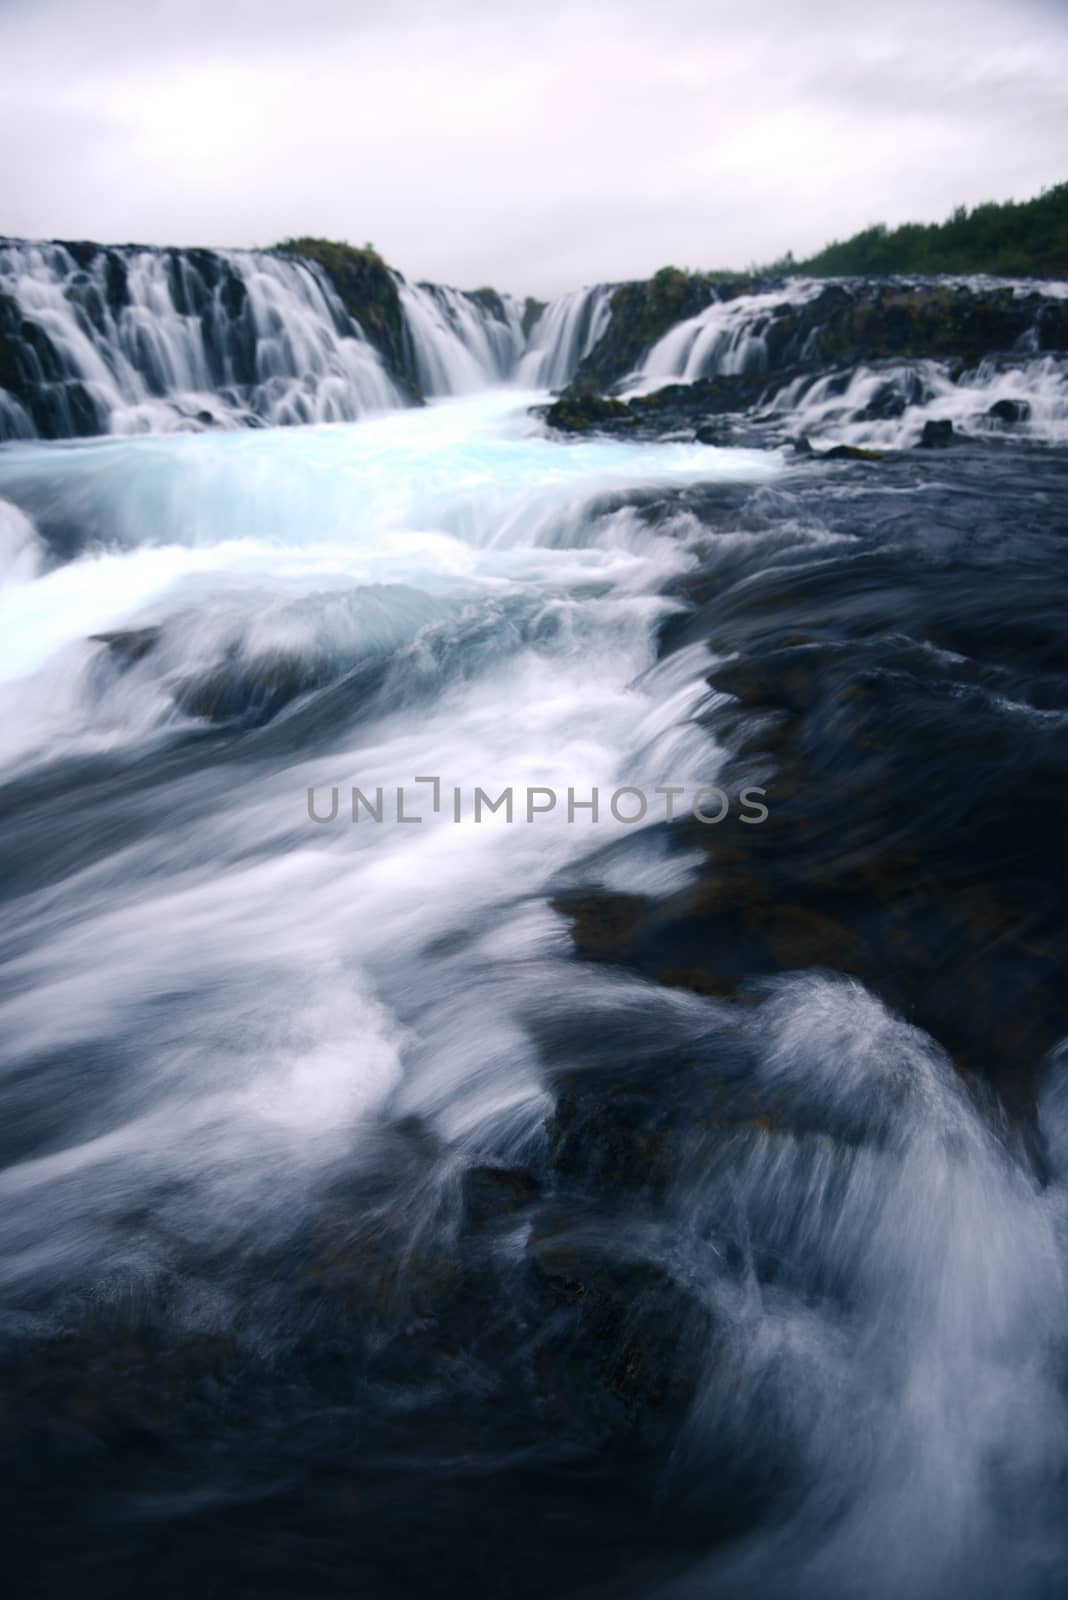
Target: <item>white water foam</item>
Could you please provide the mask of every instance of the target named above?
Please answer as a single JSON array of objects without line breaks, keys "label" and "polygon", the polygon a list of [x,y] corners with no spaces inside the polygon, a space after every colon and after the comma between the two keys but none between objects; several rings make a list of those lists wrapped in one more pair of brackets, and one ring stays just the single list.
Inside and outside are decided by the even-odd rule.
[{"label": "white water foam", "polygon": [[349,419],[397,404],[399,397],[376,352],[344,310],[326,275],[311,263],[263,252],[217,252],[198,261],[194,253],[151,250],[99,251],[82,267],[62,244],[0,243],[0,291],[12,297],[24,320],[44,332],[60,368],[54,373],[44,357],[32,356],[61,435],[88,431],[76,425],[77,400],[70,386],[80,385],[96,418],[96,431],[122,434],[196,428],[205,418],[216,425],[241,426],[252,415],[275,425]]},{"label": "white water foam", "polygon": [[[0,487],[40,513],[41,534],[84,515],[92,549],[0,594],[6,768],[10,773],[110,753],[130,775],[129,824],[115,849],[10,907],[5,933],[13,989],[0,1010],[10,1074],[76,1051],[102,1063],[77,1079],[59,1147],[0,1176],[9,1221],[0,1244],[0,1277],[11,1286],[150,1268],[116,1252],[106,1224],[116,1195],[150,1194],[182,1237],[206,1239],[221,1207],[269,1231],[298,1222],[309,1184],[323,1182],[375,1107],[396,1096],[471,1148],[507,1149],[531,1135],[545,1111],[545,1090],[520,1014],[547,971],[526,952],[567,953],[559,920],[525,903],[578,853],[636,831],[608,816],[598,827],[568,824],[564,805],[534,825],[470,817],[474,786],[559,788],[713,779],[722,757],[697,717],[709,694],[703,650],[655,667],[655,627],[675,606],[660,591],[694,561],[688,518],[653,529],[611,499],[620,489],[693,482],[715,473],[758,486],[782,470],[776,454],[549,440],[527,416],[528,396],[504,392],[341,427],[10,447],[0,457]],[[220,768],[188,746],[189,770],[141,789],[161,739],[210,735],[211,724],[181,704],[188,680],[255,673],[280,658],[344,679],[372,664],[376,687],[340,699],[326,726],[286,743],[287,711],[267,730],[282,753],[268,761],[240,735]],[[465,822],[453,823],[450,801],[417,826],[310,822],[305,793],[352,788],[393,790],[425,772],[462,789]],[[86,635],[116,627],[160,630],[144,652],[122,657]],[[643,869],[648,885],[679,882],[680,864],[651,853]],[[459,992],[479,1011],[480,1056],[473,1060]],[[90,820],[71,819],[78,838],[95,837]],[[452,952],[465,945],[461,990]]]}]

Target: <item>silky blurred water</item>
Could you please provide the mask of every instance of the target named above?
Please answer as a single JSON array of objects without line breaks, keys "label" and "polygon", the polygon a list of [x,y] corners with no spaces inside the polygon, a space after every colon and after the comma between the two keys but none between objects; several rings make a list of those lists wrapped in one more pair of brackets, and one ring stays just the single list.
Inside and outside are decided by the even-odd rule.
[{"label": "silky blurred water", "polygon": [[[675,944],[647,971],[612,962],[614,925],[579,950],[560,906],[604,899],[627,915],[716,931],[719,893],[749,844],[732,835],[722,860],[667,826],[662,799],[637,826],[587,813],[473,820],[473,791],[716,784],[738,738],[737,701],[708,682],[717,665],[783,650],[858,671],[804,746],[823,782],[796,837],[798,872],[816,892],[842,858],[928,814],[975,805],[975,760],[1004,722],[1037,764],[1061,683],[1053,645],[1043,645],[1039,689],[1014,616],[1046,639],[1060,575],[1028,466],[983,459],[963,531],[930,510],[942,477],[906,462],[876,490],[768,450],[551,438],[527,410],[535,395],[502,390],[346,425],[6,446],[0,453],[0,834],[5,874],[0,1089],[0,1347],[30,1442],[10,1481],[41,1548],[52,1525],[76,1529],[67,1569],[100,1593],[177,1523],[225,1574],[274,1527],[276,1501],[302,1530],[267,1576],[289,1592],[330,1593],[410,1559],[400,1593],[437,1581],[406,1529],[429,1527],[455,1586],[464,1504],[519,1592],[845,1596],[1052,1595],[1066,1571],[1056,1503],[1066,1467],[1064,1061],[1047,1060],[1028,1140],[937,1037],[846,970],[760,972],[737,996],[677,982]],[[647,1370],[650,1347],[688,1399],[651,1456],[633,1461],[602,1419],[601,1359],[616,1338],[646,1408],[668,1407]],[[529,1202],[474,1242],[465,1179],[486,1167],[529,1179]],[[349,790],[395,792],[429,773],[447,796],[437,813],[423,784],[418,823],[350,821]],[[745,906],[771,919],[778,890],[754,853]],[[864,776],[884,749],[905,750],[913,789]],[[306,797],[338,788],[338,820],[310,821]],[[885,715],[854,729],[872,684],[888,685]],[[938,849],[956,868],[969,841],[959,820]],[[615,1477],[584,1499],[574,1462]],[[1001,869],[989,852],[965,863],[969,885]],[[588,1125],[573,1109],[585,1081],[599,1086]],[[910,856],[903,845],[892,866],[907,900]],[[802,855],[829,826],[832,859]]]}]

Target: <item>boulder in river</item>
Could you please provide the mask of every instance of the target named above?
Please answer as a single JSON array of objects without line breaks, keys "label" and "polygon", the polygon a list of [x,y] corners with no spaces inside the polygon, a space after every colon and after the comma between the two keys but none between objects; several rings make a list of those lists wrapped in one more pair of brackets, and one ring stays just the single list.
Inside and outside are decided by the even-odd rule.
[{"label": "boulder in river", "polygon": [[957,440],[952,419],[929,419],[924,425],[918,447],[928,449],[943,448],[953,444]]},{"label": "boulder in river", "polygon": [[1028,421],[1031,416],[1031,407],[1029,402],[1023,399],[1003,398],[990,406],[987,415],[1009,425],[1014,425]]}]

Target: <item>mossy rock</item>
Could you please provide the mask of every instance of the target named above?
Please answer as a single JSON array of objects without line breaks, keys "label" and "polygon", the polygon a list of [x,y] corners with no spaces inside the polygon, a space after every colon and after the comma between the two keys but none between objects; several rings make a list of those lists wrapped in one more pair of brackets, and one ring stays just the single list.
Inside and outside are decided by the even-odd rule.
[{"label": "mossy rock", "polygon": [[595,893],[557,896],[551,903],[553,909],[569,919],[576,948],[590,953],[615,951],[624,948],[651,904],[647,897],[622,893],[599,892]]},{"label": "mossy rock", "polygon": [[400,300],[396,278],[383,259],[373,247],[356,248],[346,242],[304,236],[285,240],[275,247],[279,253],[299,257],[316,264],[326,272],[347,312],[356,320],[366,337],[378,352],[391,376],[413,400],[421,400],[413,354]]},{"label": "mossy rock", "polygon": [[844,460],[868,462],[878,462],[885,459],[884,453],[876,450],[845,444],[839,444],[823,451],[811,451],[812,459],[831,461]]},{"label": "mossy rock", "polygon": [[952,419],[929,419],[924,425],[918,447],[926,449],[936,449],[945,448],[957,442],[957,437]]},{"label": "mossy rock", "polygon": [[606,1249],[596,1231],[577,1230],[567,1216],[544,1216],[528,1242],[529,1262],[553,1313],[534,1357],[547,1405],[561,1410],[561,1427],[568,1434],[654,1448],[674,1437],[694,1403],[714,1326],[708,1310],[664,1268],[653,1262],[623,1259]]},{"label": "mossy rock", "polygon": [[604,395],[564,393],[545,413],[545,419],[548,425],[564,432],[585,432],[599,424],[607,422],[634,421],[634,415],[630,407],[623,402]]},{"label": "mossy rock", "polygon": [[676,323],[696,315],[717,298],[730,298],[730,290],[713,275],[688,274],[675,267],[664,267],[649,280],[623,283],[614,289],[611,301],[611,317],[602,338],[579,364],[574,380],[576,389],[604,390],[638,368],[646,351]]},{"label": "mossy rock", "polygon": [[[323,687],[340,676],[341,668],[325,659],[313,660],[279,653],[249,663],[234,655],[202,674],[188,678],[177,686],[174,692],[176,708],[186,715],[215,724],[236,723],[249,727],[264,725],[298,697]],[[140,641],[116,643],[106,638],[114,654],[125,652],[127,661],[138,659],[133,653]],[[144,643],[143,654],[152,648],[153,640]]]},{"label": "mossy rock", "polygon": [[153,625],[139,628],[117,630],[90,635],[90,640],[106,646],[112,659],[124,668],[137,663],[156,648],[163,630],[158,626]]},{"label": "mossy rock", "polygon": [[466,298],[474,302],[486,313],[497,321],[507,326],[510,320],[504,299],[498,291],[490,286],[481,286],[473,290],[466,292]]},{"label": "mossy rock", "polygon": [[521,323],[522,331],[525,338],[529,340],[531,333],[546,308],[546,303],[528,295],[524,302]]},{"label": "mossy rock", "polygon": [[541,1185],[530,1169],[485,1165],[468,1168],[462,1182],[464,1219],[467,1227],[476,1231],[491,1230],[511,1226],[533,1207],[541,1195]]}]

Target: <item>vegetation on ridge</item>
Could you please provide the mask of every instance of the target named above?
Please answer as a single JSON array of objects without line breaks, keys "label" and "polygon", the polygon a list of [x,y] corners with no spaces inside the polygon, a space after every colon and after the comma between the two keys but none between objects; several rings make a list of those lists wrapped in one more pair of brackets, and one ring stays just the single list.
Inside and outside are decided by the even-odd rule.
[{"label": "vegetation on ridge", "polygon": [[985,202],[970,208],[959,205],[943,223],[907,223],[891,230],[879,222],[843,241],[835,241],[807,259],[795,260],[790,253],[762,270],[767,273],[798,273],[818,276],[980,273],[1007,276],[1068,277],[1068,181],[1043,191],[1028,201]]},{"label": "vegetation on ridge", "polygon": [[359,248],[347,242],[304,236],[284,240],[273,248],[279,252],[300,257],[317,264],[327,273],[346,310],[355,318],[368,340],[375,346],[392,376],[416,399],[419,391],[395,276],[371,243]]}]

